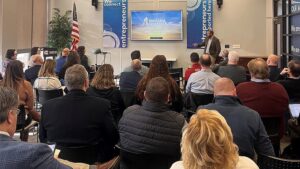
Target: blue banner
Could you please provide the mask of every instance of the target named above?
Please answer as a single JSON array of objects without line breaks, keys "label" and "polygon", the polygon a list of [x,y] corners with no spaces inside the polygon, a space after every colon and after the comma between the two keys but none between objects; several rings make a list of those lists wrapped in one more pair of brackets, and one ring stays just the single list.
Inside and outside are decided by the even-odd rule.
[{"label": "blue banner", "polygon": [[294,13],[300,12],[300,0],[292,0],[291,3],[291,12]]},{"label": "blue banner", "polygon": [[103,47],[108,48],[127,48],[128,44],[128,1],[126,0],[104,0],[103,7],[103,26],[104,24],[103,31]]},{"label": "blue banner", "polygon": [[208,30],[213,28],[213,0],[188,0],[187,3],[187,48],[194,48],[193,45],[195,43],[199,43],[204,42]]}]

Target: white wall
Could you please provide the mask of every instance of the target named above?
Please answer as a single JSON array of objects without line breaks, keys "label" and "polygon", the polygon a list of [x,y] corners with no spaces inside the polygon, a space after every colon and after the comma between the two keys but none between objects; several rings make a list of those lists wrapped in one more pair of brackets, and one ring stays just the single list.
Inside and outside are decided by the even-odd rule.
[{"label": "white wall", "polygon": [[[235,49],[243,56],[254,56],[252,57],[265,56],[273,51],[272,29],[272,24],[266,16],[270,13],[269,6],[271,0],[232,0],[228,1],[224,1],[224,4],[220,10],[214,2],[214,28],[215,34],[221,41],[223,49],[225,44],[235,45],[240,45],[241,49]],[[142,57],[151,58],[158,54],[162,54],[169,58],[177,58],[177,62],[175,66],[187,68],[189,61],[189,54],[194,51],[186,48],[186,0],[129,0],[129,18],[130,16],[130,10],[145,10],[149,9],[153,10],[164,9],[179,9],[183,10],[184,16],[184,40],[171,42],[163,41],[150,42],[148,41],[129,41],[128,48],[124,49],[105,49],[112,53],[110,63],[115,67],[115,73],[119,73],[125,66],[129,65],[131,51],[138,49],[142,52]],[[102,34],[103,28],[102,24],[103,18],[102,13],[103,11],[101,2],[99,2],[99,9],[96,11],[92,5],[91,7],[91,0],[50,0],[48,2],[49,11],[55,7],[60,9],[63,11],[72,9],[73,1],[76,3],[80,30],[80,36],[81,40],[80,45],[85,45],[87,49],[87,54],[90,58],[91,65],[95,63],[95,57],[92,53],[92,49],[97,48],[102,48]],[[103,59],[99,56],[98,63]],[[50,13],[48,17],[52,17]]]}]

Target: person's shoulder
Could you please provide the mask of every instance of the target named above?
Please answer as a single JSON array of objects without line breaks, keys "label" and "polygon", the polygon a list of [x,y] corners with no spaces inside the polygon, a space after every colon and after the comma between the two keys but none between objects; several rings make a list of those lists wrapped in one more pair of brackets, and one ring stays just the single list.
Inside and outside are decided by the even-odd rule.
[{"label": "person's shoulder", "polygon": [[243,156],[239,156],[239,158],[236,169],[259,169],[259,168],[255,163],[254,161],[247,157]]},{"label": "person's shoulder", "polygon": [[173,163],[170,169],[184,169],[183,164],[183,162],[182,161],[178,161],[174,163]]},{"label": "person's shoulder", "polygon": [[131,72],[132,71],[132,67],[130,66],[128,66],[124,68],[123,72]]},{"label": "person's shoulder", "polygon": [[242,89],[244,88],[252,85],[252,82],[241,82],[243,83],[239,83],[237,86],[237,88]]},{"label": "person's shoulder", "polygon": [[169,114],[167,115],[174,120],[175,120],[176,123],[182,127],[184,125],[185,121],[185,119],[183,115],[177,112],[173,111],[169,111],[165,114]]},{"label": "person's shoulder", "polygon": [[138,110],[140,110],[142,106],[140,105],[133,105],[125,109],[123,113],[123,117],[127,117],[125,116],[130,115],[133,113],[138,112],[139,114],[140,111]]}]

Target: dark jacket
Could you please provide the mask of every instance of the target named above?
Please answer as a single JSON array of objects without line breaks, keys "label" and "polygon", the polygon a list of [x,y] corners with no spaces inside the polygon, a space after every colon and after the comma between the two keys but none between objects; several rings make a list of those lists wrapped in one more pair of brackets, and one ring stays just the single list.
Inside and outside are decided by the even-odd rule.
[{"label": "dark jacket", "polygon": [[142,77],[137,71],[133,71],[129,72],[122,72],[120,76],[120,80],[119,82],[120,86],[120,90],[130,90],[135,91],[135,88],[136,90],[138,84]]},{"label": "dark jacket", "polygon": [[40,138],[41,142],[54,142],[58,145],[67,147],[72,146],[79,146],[94,145],[98,143],[107,149],[106,155],[113,153],[113,146],[118,142],[119,138],[118,132],[113,120],[110,110],[110,105],[106,100],[99,98],[88,96],[83,90],[71,90],[67,95],[50,100],[43,105],[41,113],[40,132]]},{"label": "dark jacket", "polygon": [[290,102],[296,102],[300,101],[300,79],[296,79],[288,78],[284,80],[282,80],[276,81],[279,83],[284,87],[288,94]]},{"label": "dark jacket", "polygon": [[259,114],[255,111],[242,105],[240,101],[237,97],[229,96],[216,96],[213,103],[208,105],[199,107],[198,109],[205,108],[203,109],[217,110],[226,120],[232,131],[234,139],[234,143],[238,145],[239,149],[239,154],[242,156],[246,156],[253,159],[256,151],[257,154],[263,154],[267,155],[274,156],[274,151],[272,145]]},{"label": "dark jacket", "polygon": [[38,74],[41,67],[41,65],[36,65],[32,67],[31,67],[25,71],[25,79],[30,82],[31,82],[32,86],[33,85],[35,80],[38,78]]},{"label": "dark jacket", "polygon": [[96,89],[95,87],[91,87],[87,89],[87,94],[91,96],[99,97],[105,99],[110,103],[111,107],[111,111],[113,116],[116,123],[118,123],[122,115],[125,108],[124,102],[122,98],[121,94],[118,88],[115,87],[107,89]]},{"label": "dark jacket", "polygon": [[235,65],[229,65],[225,66],[220,66],[218,70],[217,74],[222,77],[226,77],[232,80],[234,83],[236,85],[242,82],[245,82],[246,80],[246,71],[244,67],[243,66]]},{"label": "dark jacket", "polygon": [[180,144],[182,132],[182,129],[185,123],[184,117],[180,114],[176,112],[170,110],[166,104],[146,101],[143,101],[142,106],[138,105],[131,106],[125,110],[122,118],[119,123],[120,138],[120,142],[121,148],[128,152],[139,154],[159,154],[163,155],[176,156],[180,157]]},{"label": "dark jacket", "polygon": [[[219,39],[217,37],[213,36],[212,39],[212,41],[209,49],[209,53],[212,57],[217,58],[219,55],[221,51],[221,47]],[[205,46],[204,52],[205,52],[209,41],[209,39],[210,38],[206,37],[203,43],[202,43],[198,45],[200,47]]]},{"label": "dark jacket", "polygon": [[92,71],[89,64],[88,63],[88,57],[85,55],[81,56],[80,55],[81,65],[83,65],[88,73],[92,72]]},{"label": "dark jacket", "polygon": [[8,136],[0,134],[0,168],[3,169],[19,169],[23,168],[30,169],[70,169],[70,167],[68,167],[60,163],[56,160],[54,159],[53,154],[53,153],[49,147],[45,144],[34,144],[18,141],[15,140]]},{"label": "dark jacket", "polygon": [[280,72],[280,68],[279,70],[278,66],[268,66],[269,68],[269,79],[273,82],[277,82],[275,81],[279,80]]}]

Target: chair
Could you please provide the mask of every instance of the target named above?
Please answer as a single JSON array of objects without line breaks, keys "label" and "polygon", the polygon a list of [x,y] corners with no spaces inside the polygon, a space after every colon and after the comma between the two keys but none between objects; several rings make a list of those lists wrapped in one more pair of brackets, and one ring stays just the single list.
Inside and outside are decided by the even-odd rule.
[{"label": "chair", "polygon": [[169,169],[173,163],[179,160],[180,160],[180,155],[176,156],[170,156],[158,154],[136,154],[128,152],[124,150],[120,150],[120,169]]},{"label": "chair", "polygon": [[183,83],[183,68],[169,68],[169,72],[170,74],[177,83],[180,88],[180,84],[182,84],[182,86],[184,86]]},{"label": "chair", "polygon": [[300,160],[290,160],[274,157],[263,155],[258,155],[258,159],[257,163],[260,169],[300,169]]},{"label": "chair", "polygon": [[24,105],[19,105],[18,109],[20,110],[19,115],[18,113],[17,121],[16,132],[18,132],[20,133],[20,137],[21,141],[27,141],[27,134],[30,130],[34,128],[34,126],[38,124],[38,122],[32,120],[31,116],[27,116],[26,114],[25,107]]},{"label": "chair", "polygon": [[279,117],[262,117],[262,120],[263,122],[268,135],[272,143],[275,153],[275,154],[278,158],[280,154],[280,136],[279,132],[280,130],[281,118]]},{"label": "chair", "polygon": [[125,108],[126,108],[133,105],[137,103],[137,100],[135,95],[135,91],[131,90],[120,90],[121,94],[122,97],[124,102]]},{"label": "chair", "polygon": [[37,102],[43,105],[46,102],[51,99],[56,98],[62,96],[63,96],[63,91],[62,89],[52,90],[43,90],[35,89],[36,93]]}]

